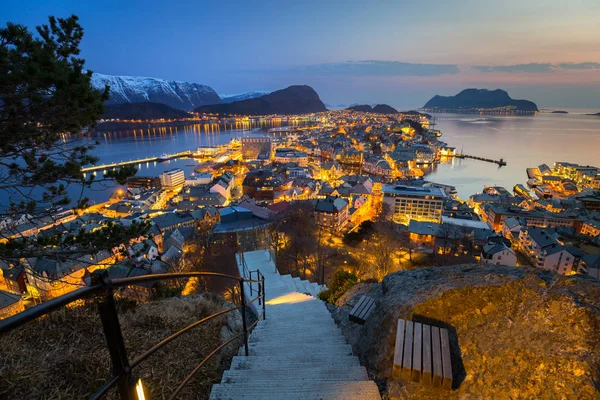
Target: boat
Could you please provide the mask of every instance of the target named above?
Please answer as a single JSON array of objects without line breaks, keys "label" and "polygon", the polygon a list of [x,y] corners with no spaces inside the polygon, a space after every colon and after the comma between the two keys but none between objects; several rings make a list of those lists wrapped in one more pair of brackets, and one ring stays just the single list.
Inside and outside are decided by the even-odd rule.
[{"label": "boat", "polygon": [[528,186],[533,189],[542,184],[538,179],[532,178],[527,181],[527,186]]},{"label": "boat", "polygon": [[170,160],[169,156],[165,153],[164,153],[160,155],[157,160],[159,161],[157,162],[163,162],[168,161]]}]

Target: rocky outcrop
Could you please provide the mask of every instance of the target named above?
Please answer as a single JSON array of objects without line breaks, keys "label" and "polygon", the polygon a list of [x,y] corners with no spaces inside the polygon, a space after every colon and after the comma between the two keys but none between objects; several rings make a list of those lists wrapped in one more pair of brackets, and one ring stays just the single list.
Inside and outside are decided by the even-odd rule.
[{"label": "rocky outcrop", "polygon": [[[390,398],[430,399],[435,398],[520,398],[553,399],[572,398],[585,399],[600,398],[600,282],[581,276],[562,276],[542,270],[499,266],[485,267],[464,265],[447,267],[434,267],[400,272],[388,275],[381,284],[358,285],[339,299],[334,315],[355,351],[386,390]],[[402,318],[448,328],[451,336],[451,347],[455,387],[453,391],[447,392],[415,383],[390,379],[396,332],[397,318]],[[361,294],[367,294],[376,300],[376,308],[364,326],[348,322],[348,313]]]}]

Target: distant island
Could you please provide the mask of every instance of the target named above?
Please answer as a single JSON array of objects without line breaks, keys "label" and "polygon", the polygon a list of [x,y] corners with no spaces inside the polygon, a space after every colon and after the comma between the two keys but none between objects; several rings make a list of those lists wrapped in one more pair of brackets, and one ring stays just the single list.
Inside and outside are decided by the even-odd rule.
[{"label": "distant island", "polygon": [[256,98],[233,102],[228,104],[222,104],[206,105],[197,108],[193,111],[201,113],[215,113],[229,115],[255,115],[292,114],[302,114],[328,111],[316,92],[312,87],[304,85],[296,85]]},{"label": "distant island", "polygon": [[423,108],[428,111],[439,112],[473,113],[524,114],[532,114],[539,111],[536,104],[527,100],[520,100],[512,99],[505,90],[498,89],[494,90],[482,89],[466,89],[454,96],[441,96],[437,95],[428,101]]},{"label": "distant island", "polygon": [[135,102],[131,103],[105,105],[104,109],[103,119],[108,120],[112,119],[127,120],[145,120],[168,119],[177,119],[191,117],[188,113],[182,110],[176,109],[165,104],[150,102]]},{"label": "distant island", "polygon": [[347,110],[362,112],[367,112],[379,114],[393,114],[398,113],[398,110],[386,104],[378,104],[374,107],[367,105],[357,105],[347,108]]},{"label": "distant island", "polygon": [[593,114],[586,114],[584,115],[596,116],[600,116],[600,112]]},{"label": "distant island", "polygon": [[568,114],[568,112],[566,111],[560,110],[556,110],[558,111],[553,111],[550,113],[555,114]]}]

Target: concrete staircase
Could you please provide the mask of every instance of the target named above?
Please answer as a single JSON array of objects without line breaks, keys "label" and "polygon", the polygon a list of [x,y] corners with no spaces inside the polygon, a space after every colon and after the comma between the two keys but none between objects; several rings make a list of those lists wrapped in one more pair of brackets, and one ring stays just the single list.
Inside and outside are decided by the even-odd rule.
[{"label": "concrete staircase", "polygon": [[243,254],[249,270],[259,269],[265,275],[266,309],[266,319],[259,322],[249,337],[249,356],[245,358],[243,347],[233,360],[230,369],[224,373],[220,384],[213,385],[210,400],[248,399],[267,400],[293,399],[312,400],[338,399],[359,400],[381,399],[376,384],[369,380],[366,370],[361,366],[357,357],[353,356],[351,346],[347,344],[341,332],[334,322],[324,303],[314,297],[322,288],[318,285],[286,275],[279,275],[267,251],[256,251]]}]

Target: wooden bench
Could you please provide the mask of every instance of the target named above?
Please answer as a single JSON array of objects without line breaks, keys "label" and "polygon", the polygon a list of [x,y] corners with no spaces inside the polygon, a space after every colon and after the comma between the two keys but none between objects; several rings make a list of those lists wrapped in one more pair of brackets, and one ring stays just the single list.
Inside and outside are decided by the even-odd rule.
[{"label": "wooden bench", "polygon": [[398,319],[392,377],[418,382],[448,389],[452,389],[452,372],[449,337],[447,329],[427,325],[416,322]]},{"label": "wooden bench", "polygon": [[367,319],[374,309],[375,307],[375,303],[374,299],[363,295],[356,304],[350,312],[349,316],[349,320],[355,323],[364,324]]}]

